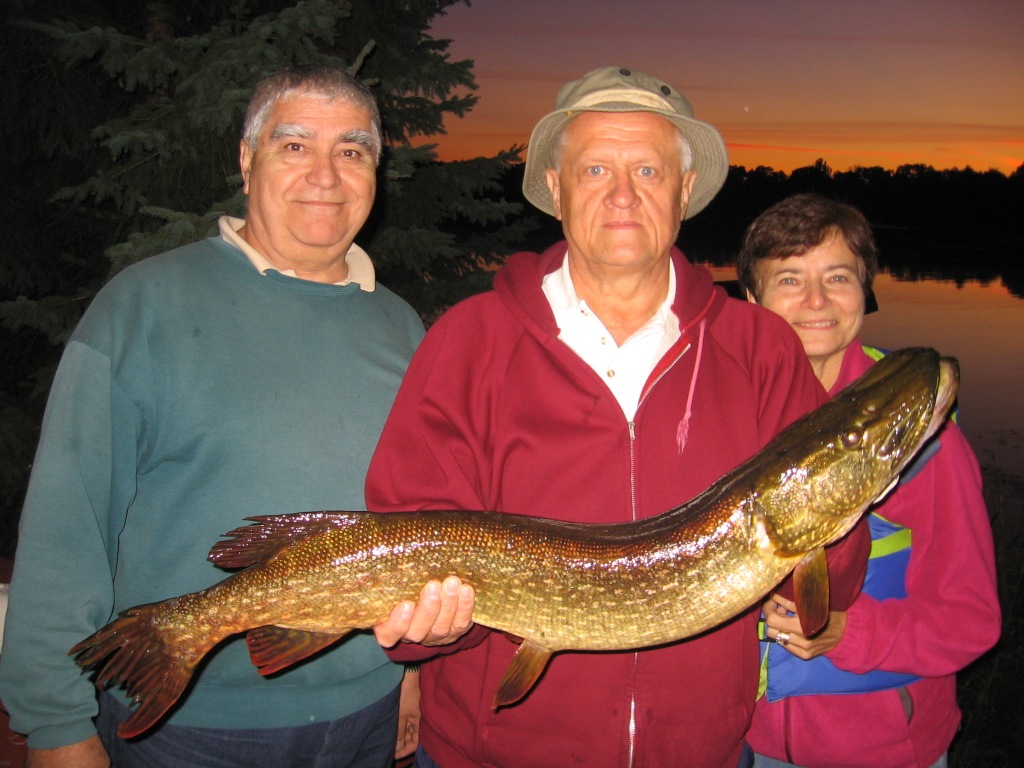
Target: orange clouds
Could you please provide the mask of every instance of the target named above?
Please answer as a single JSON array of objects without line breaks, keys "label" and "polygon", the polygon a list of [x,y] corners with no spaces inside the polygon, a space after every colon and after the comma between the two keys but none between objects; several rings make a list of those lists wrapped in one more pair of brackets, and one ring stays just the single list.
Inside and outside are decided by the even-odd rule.
[{"label": "orange clouds", "polygon": [[591,0],[585,5],[537,0],[475,0],[471,6],[454,5],[435,27],[436,36],[452,39],[452,57],[474,59],[480,103],[465,119],[447,123],[448,136],[436,138],[442,160],[488,155],[527,141],[535,121],[552,108],[559,85],[594,67],[619,63],[649,72],[680,88],[692,101],[697,117],[716,125],[725,138],[733,165],[765,165],[787,172],[822,158],[835,170],[877,165],[892,169],[905,163],[1012,173],[1024,160],[1024,2],[997,2],[860,0],[857,4],[801,0],[770,4],[753,0],[719,0],[713,5],[693,0],[636,0],[628,5],[608,0]]}]

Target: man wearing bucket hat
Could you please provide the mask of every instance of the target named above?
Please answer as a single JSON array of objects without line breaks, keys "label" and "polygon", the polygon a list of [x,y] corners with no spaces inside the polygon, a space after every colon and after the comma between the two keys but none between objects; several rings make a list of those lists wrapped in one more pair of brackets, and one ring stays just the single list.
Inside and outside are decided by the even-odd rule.
[{"label": "man wearing bucket hat", "polygon": [[[367,503],[372,510],[431,509],[499,510],[590,523],[615,523],[653,516],[693,497],[766,444],[783,427],[825,399],[794,334],[783,322],[753,306],[726,297],[707,270],[691,265],[674,245],[682,221],[705,207],[725,182],[728,155],[716,129],[694,118],[689,102],[669,84],[627,68],[597,69],[560,89],[556,110],[539,121],[531,139],[524,181],[526,199],[561,220],[566,238],[542,253],[515,253],[496,275],[494,290],[458,304],[432,327],[411,364],[368,472]],[[699,638],[632,653],[558,653],[528,696],[516,705],[491,711],[491,699],[518,645],[501,633],[470,623],[451,579],[439,601],[436,586],[429,607],[454,620],[437,622],[425,637],[421,623],[402,640],[450,641],[441,651],[415,642],[398,643],[389,653],[397,660],[423,662],[419,765],[458,768],[478,766],[735,766],[743,764],[743,738],[753,708],[758,678],[757,610]],[[867,537],[860,532],[832,551],[832,607],[853,602],[867,556]],[[377,639],[396,643],[411,620],[422,622],[423,599],[414,614],[410,605]]]}]

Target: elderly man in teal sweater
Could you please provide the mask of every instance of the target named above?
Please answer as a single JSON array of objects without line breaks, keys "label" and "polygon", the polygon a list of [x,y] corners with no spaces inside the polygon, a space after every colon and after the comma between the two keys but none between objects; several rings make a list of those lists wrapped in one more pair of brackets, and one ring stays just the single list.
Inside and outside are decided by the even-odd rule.
[{"label": "elderly man in teal sweater", "polygon": [[247,116],[239,155],[249,206],[246,221],[223,218],[218,236],[146,260],[120,273],[98,294],[68,344],[51,392],[22,520],[0,669],[0,692],[15,730],[28,734],[30,766],[206,766],[392,765],[402,666],[390,663],[372,634],[356,634],[309,662],[266,680],[255,672],[241,638],[219,647],[171,718],[143,738],[126,742],[113,734],[129,711],[121,692],[98,692],[68,655],[69,648],[127,607],[205,588],[227,575],[205,560],[211,544],[250,515],[364,507],[363,484],[368,462],[412,352],[423,335],[422,323],[410,306],[375,281],[373,262],[354,241],[373,204],[381,145],[380,121],[373,98],[361,84],[339,70],[319,68],[283,72],[257,85]]}]

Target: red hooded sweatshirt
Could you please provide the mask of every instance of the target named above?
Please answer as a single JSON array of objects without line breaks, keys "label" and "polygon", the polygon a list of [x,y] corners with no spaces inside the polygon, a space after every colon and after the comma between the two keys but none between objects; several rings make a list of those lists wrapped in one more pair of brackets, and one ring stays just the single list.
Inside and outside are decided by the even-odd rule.
[{"label": "red hooded sweatshirt", "polygon": [[[758,701],[748,739],[756,753],[811,768],[926,768],[934,764],[950,745],[960,721],[955,674],[995,644],[1001,629],[992,538],[977,461],[960,430],[950,422],[937,434],[939,449],[910,480],[899,485],[873,512],[911,531],[910,557],[904,579],[906,597],[877,600],[863,593],[848,611],[844,636],[827,657],[837,668],[859,674],[880,670],[918,675],[923,678],[901,689],[878,690],[870,693],[792,696],[769,704],[766,697]],[[839,377],[830,394],[835,394],[869,369],[873,363],[857,340],[846,350]]]},{"label": "red hooded sweatshirt", "polygon": [[[494,290],[469,299],[448,311],[429,331],[408,370],[368,473],[367,504],[372,510],[445,509],[493,510],[592,523],[622,522],[656,515],[692,498],[768,443],[781,429],[825,400],[796,336],[778,317],[756,306],[727,298],[705,269],[691,266],[677,249],[672,255],[678,285],[673,305],[683,335],[652,372],[633,422],[629,422],[602,379],[563,342],[540,284],[544,275],[560,267],[567,246],[562,242],[542,254],[522,253],[511,256],[496,277]],[[533,690],[518,704],[491,712],[491,699],[518,645],[500,632],[477,626],[421,669],[421,744],[443,768],[589,766],[736,766],[757,693],[758,665],[757,605],[747,613],[698,638],[634,652],[556,654]],[[858,592],[870,542],[860,526],[830,552],[833,610],[848,607]],[[402,643],[391,654],[397,660],[418,662],[440,651]]]}]

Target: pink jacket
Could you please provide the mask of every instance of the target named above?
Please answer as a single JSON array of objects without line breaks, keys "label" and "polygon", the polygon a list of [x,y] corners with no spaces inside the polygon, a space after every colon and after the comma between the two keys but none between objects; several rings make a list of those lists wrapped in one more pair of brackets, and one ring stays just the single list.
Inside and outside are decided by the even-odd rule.
[{"label": "pink jacket", "polygon": [[[878,601],[863,593],[848,611],[845,633],[837,647],[826,656],[839,668],[858,673],[879,669],[915,674],[924,678],[904,688],[857,695],[797,696],[772,703],[759,699],[747,739],[756,753],[804,766],[892,768],[930,767],[948,748],[959,725],[955,673],[995,644],[1001,630],[992,539],[977,462],[961,431],[950,422],[938,435],[942,447],[911,481],[902,484],[874,512],[912,531],[912,548],[906,574],[906,598]],[[874,364],[857,342],[848,347],[839,377],[830,396],[852,382]],[[902,698],[909,696],[909,718]]]},{"label": "pink jacket", "polygon": [[[559,266],[567,248],[562,242],[542,254],[515,254],[496,277],[494,291],[471,298],[448,311],[432,328],[413,359],[372,462],[367,481],[368,508],[387,512],[414,508],[496,510],[593,523],[617,522],[654,515],[690,499],[766,444],[781,429],[824,399],[794,334],[781,320],[760,308],[728,298],[707,273],[673,252],[678,288],[674,307],[684,334],[652,376],[633,423],[628,423],[609,389],[589,367],[559,339],[554,317],[541,290],[541,277]],[[490,701],[517,645],[501,633],[479,626],[422,667],[421,743],[444,768],[586,766],[736,766],[754,702],[758,677],[756,610],[700,638],[636,652],[557,654],[532,692],[519,704],[491,712]],[[858,589],[869,544],[861,531],[833,549],[833,599],[849,606]],[[438,650],[399,644],[391,657],[408,662],[437,654]],[[693,386],[688,442],[681,451],[678,438]]]}]

